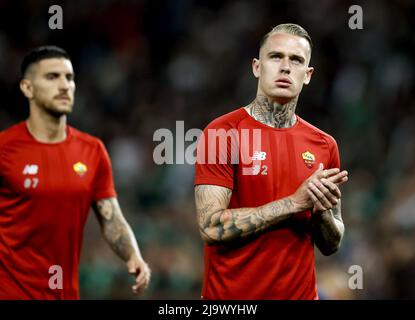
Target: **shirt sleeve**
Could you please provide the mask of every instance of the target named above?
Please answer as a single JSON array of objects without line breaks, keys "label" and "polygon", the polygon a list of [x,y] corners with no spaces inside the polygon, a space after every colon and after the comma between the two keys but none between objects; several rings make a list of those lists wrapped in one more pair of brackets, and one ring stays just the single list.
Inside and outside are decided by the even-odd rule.
[{"label": "shirt sleeve", "polygon": [[338,146],[336,140],[332,137],[330,136],[327,140],[327,141],[329,148],[330,155],[329,168],[339,168],[340,170],[340,158]]},{"label": "shirt sleeve", "polygon": [[111,162],[109,156],[105,147],[103,143],[99,139],[98,162],[98,167],[96,173],[94,184],[93,197],[93,201],[97,201],[101,199],[113,197],[117,196],[114,185],[112,171]]},{"label": "shirt sleeve", "polygon": [[[233,190],[234,171],[234,167],[232,164],[231,147],[232,139],[226,135],[225,129],[208,126],[199,138],[197,152],[195,168],[195,175],[194,186],[198,185],[205,184],[222,186]],[[221,136],[220,132],[222,132],[225,136]]]}]

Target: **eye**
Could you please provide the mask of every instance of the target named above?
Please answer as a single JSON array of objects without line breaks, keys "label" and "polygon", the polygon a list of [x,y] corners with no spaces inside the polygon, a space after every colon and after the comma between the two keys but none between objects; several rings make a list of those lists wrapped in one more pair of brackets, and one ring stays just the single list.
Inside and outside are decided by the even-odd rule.
[{"label": "eye", "polygon": [[293,57],[291,60],[294,64],[301,64],[302,62],[302,60],[301,59],[297,57]]},{"label": "eye", "polygon": [[51,73],[50,73],[46,75],[46,79],[49,80],[53,80],[57,78],[57,74]]},{"label": "eye", "polygon": [[271,59],[280,59],[281,58],[281,54],[273,54],[269,57],[271,57]]}]

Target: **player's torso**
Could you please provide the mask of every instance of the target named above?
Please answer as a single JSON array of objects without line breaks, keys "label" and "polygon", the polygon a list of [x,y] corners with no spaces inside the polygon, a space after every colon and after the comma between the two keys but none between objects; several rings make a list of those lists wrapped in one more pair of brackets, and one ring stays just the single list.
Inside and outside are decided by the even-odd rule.
[{"label": "player's torso", "polygon": [[63,200],[70,199],[82,199],[90,196],[92,186],[94,177],[94,171],[97,164],[93,154],[95,150],[85,148],[81,148],[78,142],[74,141],[61,145],[41,145],[23,144],[9,145],[3,150],[2,165],[3,170],[1,174],[3,194],[8,193],[30,200],[54,199],[54,197],[58,197]]},{"label": "player's torso", "polygon": [[55,144],[47,144],[35,143],[29,139],[17,139],[1,146],[0,201],[0,227],[8,236],[8,244],[17,246],[21,241],[25,241],[25,237],[30,237],[33,241],[46,242],[59,234],[59,232],[78,240],[80,235],[90,207],[96,169],[98,160],[96,147],[72,136],[66,142]]},{"label": "player's torso", "polygon": [[[262,128],[256,136],[253,128],[245,125],[244,129],[251,131],[248,146],[241,138],[239,152],[241,161],[234,166],[235,180],[231,207],[247,207],[258,206],[293,194],[300,185],[306,179],[317,169],[320,161],[326,168],[330,162],[330,154],[328,146],[324,139],[319,135],[306,130],[294,129],[296,130],[284,129]],[[260,134],[260,142],[257,141]]]},{"label": "player's torso", "polygon": [[[37,298],[78,298],[78,267],[83,230],[92,200],[97,169],[100,159],[99,141],[72,128],[67,130],[67,139],[61,143],[49,144],[37,142],[28,132],[23,122],[1,133],[0,136],[0,279],[7,284],[6,289],[0,290],[0,297]],[[63,284],[64,290],[51,290],[48,286],[50,276],[49,267],[58,264],[64,271]]]}]

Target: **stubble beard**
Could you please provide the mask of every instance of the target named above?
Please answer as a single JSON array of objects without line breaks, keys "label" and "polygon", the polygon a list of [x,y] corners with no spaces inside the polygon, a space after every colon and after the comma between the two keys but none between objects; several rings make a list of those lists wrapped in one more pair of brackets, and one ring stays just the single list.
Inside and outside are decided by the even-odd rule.
[{"label": "stubble beard", "polygon": [[58,106],[54,105],[53,102],[49,102],[51,103],[43,103],[41,104],[41,108],[44,112],[45,113],[51,117],[57,119],[57,120],[64,116],[66,116],[72,113],[73,107],[73,103],[71,103],[71,105],[67,107],[63,110]]}]

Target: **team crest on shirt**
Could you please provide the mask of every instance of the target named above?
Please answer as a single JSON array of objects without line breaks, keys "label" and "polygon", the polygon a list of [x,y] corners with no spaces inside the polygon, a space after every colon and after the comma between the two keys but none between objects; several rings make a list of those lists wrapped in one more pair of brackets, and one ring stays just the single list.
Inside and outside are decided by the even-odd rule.
[{"label": "team crest on shirt", "polygon": [[314,165],[315,161],[315,156],[311,152],[307,151],[303,153],[302,154],[302,158],[308,168],[310,168]]},{"label": "team crest on shirt", "polygon": [[88,169],[86,165],[81,162],[78,162],[73,165],[73,169],[76,173],[77,174],[82,177],[87,171]]}]

